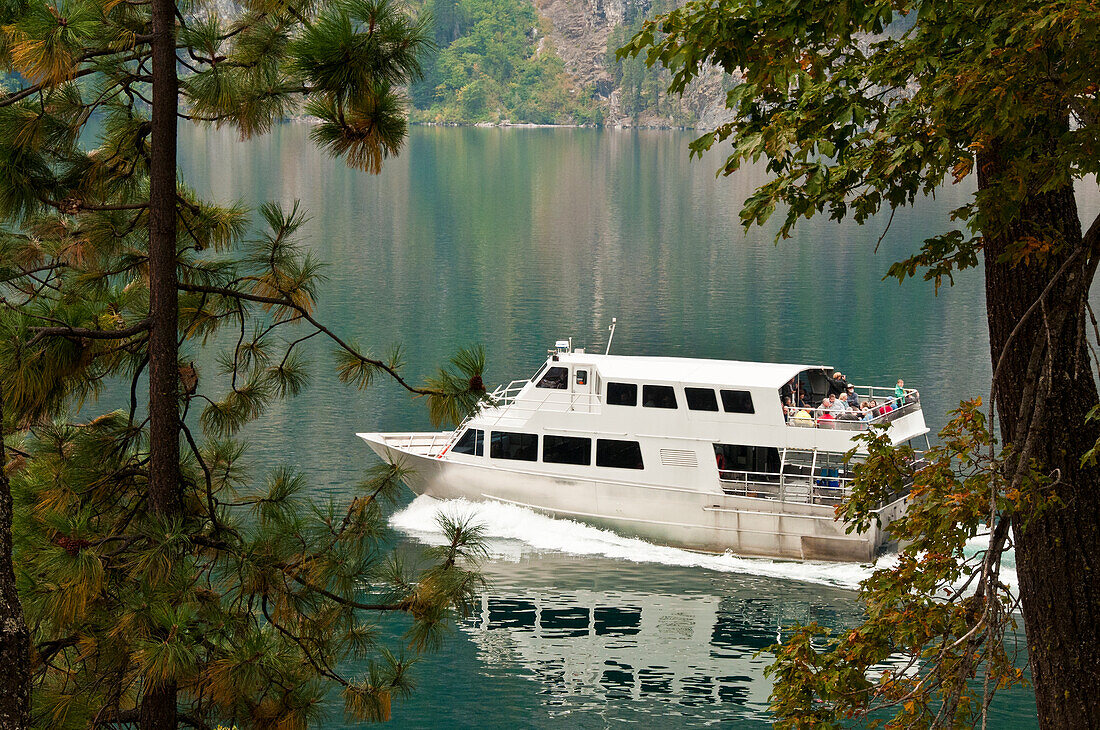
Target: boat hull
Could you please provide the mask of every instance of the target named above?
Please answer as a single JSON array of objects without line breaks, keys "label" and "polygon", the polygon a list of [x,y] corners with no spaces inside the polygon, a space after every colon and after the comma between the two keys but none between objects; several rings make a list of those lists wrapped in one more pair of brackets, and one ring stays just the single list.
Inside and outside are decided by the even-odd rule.
[{"label": "boat hull", "polygon": [[[846,525],[835,519],[834,506],[791,502],[674,487],[605,480],[568,478],[526,469],[470,464],[439,457],[448,434],[370,434],[359,434],[381,458],[411,470],[405,483],[416,494],[442,499],[498,502],[525,507],[551,516],[575,520],[652,542],[706,552],[795,559],[864,562],[872,561],[885,540],[885,532],[876,525],[864,534],[846,534]],[[904,497],[880,510],[882,527],[905,511]]]}]

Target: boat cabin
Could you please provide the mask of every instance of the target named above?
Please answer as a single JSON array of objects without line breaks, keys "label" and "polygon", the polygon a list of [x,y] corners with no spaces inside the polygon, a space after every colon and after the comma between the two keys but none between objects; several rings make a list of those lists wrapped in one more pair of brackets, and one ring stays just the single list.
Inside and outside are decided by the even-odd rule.
[{"label": "boat cabin", "polygon": [[852,474],[842,455],[857,444],[852,438],[878,424],[887,424],[891,439],[898,444],[928,433],[915,389],[898,396],[886,388],[855,386],[858,402],[893,402],[889,410],[784,407],[781,393],[795,382],[808,399],[824,400],[830,386],[831,367],[682,358],[599,355],[558,347],[530,379],[513,382],[491,393],[489,404],[458,427],[440,457],[491,463],[528,462],[527,468],[578,478],[597,473],[600,478],[622,478],[774,500],[833,503],[842,497]]}]

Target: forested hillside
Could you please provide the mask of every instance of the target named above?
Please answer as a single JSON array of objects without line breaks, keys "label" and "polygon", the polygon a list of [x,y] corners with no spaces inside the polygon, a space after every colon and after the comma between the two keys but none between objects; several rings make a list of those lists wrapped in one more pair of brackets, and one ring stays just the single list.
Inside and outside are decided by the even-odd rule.
[{"label": "forested hillside", "polygon": [[682,99],[665,94],[668,71],[646,68],[641,59],[619,60],[614,53],[651,14],[673,8],[671,0],[418,0],[416,9],[432,14],[438,52],[427,60],[424,79],[409,88],[415,122],[468,123],[604,124],[654,126],[713,126],[721,109],[722,91],[726,81],[718,72]]}]

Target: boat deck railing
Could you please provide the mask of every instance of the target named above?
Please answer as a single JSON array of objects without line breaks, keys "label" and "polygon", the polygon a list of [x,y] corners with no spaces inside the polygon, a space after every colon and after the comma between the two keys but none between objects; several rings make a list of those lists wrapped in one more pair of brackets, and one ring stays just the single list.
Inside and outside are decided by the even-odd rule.
[{"label": "boat deck railing", "polygon": [[419,455],[431,457],[440,455],[445,447],[453,440],[453,434],[448,432],[428,432],[424,433],[413,433],[396,436],[386,436],[385,444],[393,448],[402,449]]},{"label": "boat deck railing", "polygon": [[[840,466],[826,466],[813,469],[807,467],[790,465],[782,472],[758,472],[734,470],[719,470],[720,489],[727,495],[768,499],[776,501],[835,506],[850,496],[854,475],[851,470]],[[925,462],[918,460],[913,466],[918,469]],[[900,493],[890,499],[896,499]]]},{"label": "boat deck railing", "polygon": [[491,428],[499,424],[502,419],[512,417],[522,417],[538,412],[573,412],[600,413],[603,402],[599,393],[573,393],[569,391],[556,389],[547,389],[545,397],[540,400],[526,398],[521,400],[516,397],[530,381],[524,379],[513,381],[507,385],[498,386],[480,405],[480,407],[469,414],[456,426],[449,439],[445,439],[445,446],[440,455],[446,452],[461,435],[467,423],[476,416],[480,418],[482,422],[479,427]]},{"label": "boat deck railing", "polygon": [[501,386],[488,396],[480,411],[482,415],[493,410],[499,411],[499,417],[507,416],[507,411],[521,412],[525,413],[537,411],[555,411],[559,412],[580,411],[591,413],[599,413],[604,402],[598,392],[576,393],[560,389],[548,389],[536,391],[544,394],[543,398],[528,397],[521,400],[516,397],[530,381],[517,379],[506,386]]},{"label": "boat deck railing", "polygon": [[861,404],[873,399],[877,405],[866,415],[856,411],[849,411],[842,413],[834,413],[828,409],[787,407],[785,415],[788,426],[795,427],[850,431],[867,431],[876,425],[887,424],[905,415],[921,410],[919,393],[915,390],[910,389],[906,391],[906,395],[900,399],[895,396],[893,389],[867,386],[857,386],[856,392]]}]

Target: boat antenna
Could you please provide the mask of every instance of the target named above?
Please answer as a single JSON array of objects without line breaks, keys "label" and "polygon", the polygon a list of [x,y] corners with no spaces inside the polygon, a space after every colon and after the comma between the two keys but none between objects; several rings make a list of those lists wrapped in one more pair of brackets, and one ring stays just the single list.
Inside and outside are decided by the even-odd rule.
[{"label": "boat antenna", "polygon": [[613,317],[611,325],[610,324],[608,328],[610,332],[606,350],[605,355],[609,354],[612,341],[616,328],[617,318]]}]

